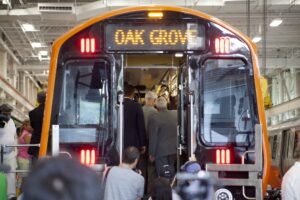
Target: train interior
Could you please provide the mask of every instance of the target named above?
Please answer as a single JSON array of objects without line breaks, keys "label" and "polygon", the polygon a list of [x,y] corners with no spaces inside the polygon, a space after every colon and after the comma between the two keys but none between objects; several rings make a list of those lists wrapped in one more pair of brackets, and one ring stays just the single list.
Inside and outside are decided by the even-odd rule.
[{"label": "train interior", "polygon": [[135,100],[142,105],[146,104],[145,103],[145,95],[147,91],[154,91],[159,97],[163,96],[167,101],[169,110],[179,110],[178,97],[178,76],[181,67],[185,67],[185,63],[186,57],[181,54],[172,54],[146,54],[134,55],[128,54],[125,56],[124,75],[124,84],[129,84],[135,87]]},{"label": "train interior", "polygon": [[168,108],[175,110],[177,109],[176,105],[178,82],[178,73],[179,67],[183,65],[185,58],[181,57],[175,57],[174,55],[166,54],[154,54],[152,55],[127,55],[125,60],[124,75],[124,83],[132,85],[136,88],[135,96],[137,101],[143,105],[144,101],[145,92],[150,90],[156,92],[160,96],[164,96],[168,101],[170,107]]}]

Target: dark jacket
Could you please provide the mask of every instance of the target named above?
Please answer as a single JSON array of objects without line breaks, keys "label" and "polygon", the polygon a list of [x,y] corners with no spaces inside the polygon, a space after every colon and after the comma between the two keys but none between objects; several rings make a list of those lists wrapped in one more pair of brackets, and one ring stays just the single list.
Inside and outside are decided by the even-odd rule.
[{"label": "dark jacket", "polygon": [[150,118],[148,122],[149,140],[149,154],[157,158],[159,157],[176,154],[177,150],[177,113],[176,111],[164,110],[152,115]]},{"label": "dark jacket", "polygon": [[[33,129],[33,131],[30,144],[36,144],[40,143],[41,137],[42,128],[44,112],[45,104],[41,104],[36,108],[29,112],[29,115],[31,126]],[[28,152],[28,153],[32,155],[37,156],[39,152],[39,148],[37,147],[29,147]]]},{"label": "dark jacket", "polygon": [[124,98],[124,148],[131,146],[134,146],[138,148],[145,146],[145,125],[143,111],[141,105],[139,104],[133,100],[126,98]]}]

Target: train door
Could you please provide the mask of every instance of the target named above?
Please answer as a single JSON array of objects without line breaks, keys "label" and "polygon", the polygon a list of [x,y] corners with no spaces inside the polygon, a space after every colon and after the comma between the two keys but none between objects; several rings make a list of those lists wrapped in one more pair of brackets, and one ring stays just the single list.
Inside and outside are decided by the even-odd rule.
[{"label": "train door", "polygon": [[[133,55],[124,55],[123,66],[123,76],[121,85],[119,82],[119,86],[123,92],[125,83],[139,88],[145,87],[145,91],[139,90],[139,103],[143,104],[143,98],[146,90],[151,90],[156,92],[159,96],[163,96],[168,99],[170,110],[177,110],[178,118],[178,137],[177,144],[178,150],[177,159],[177,168],[186,161],[188,157],[192,157],[192,139],[191,134],[192,121],[198,121],[193,118],[194,113],[193,105],[195,101],[193,92],[190,88],[191,78],[190,80],[191,69],[189,65],[189,56],[175,57],[171,54],[151,55],[144,54],[138,55],[131,54]],[[123,120],[119,114],[119,127],[123,126],[124,118]],[[119,141],[120,147],[124,148],[123,144],[120,143],[124,141]],[[122,130],[119,130],[119,136],[123,135]],[[123,109],[119,102],[118,107]]]},{"label": "train door", "polygon": [[293,151],[293,155],[292,155],[295,162],[297,159],[299,159],[300,147],[299,142],[300,142],[299,138],[300,140],[300,131],[298,130],[295,131],[294,140]]},{"label": "train door", "polygon": [[281,159],[281,164],[282,174],[285,174],[292,164],[291,161],[291,157],[292,151],[291,151],[293,147],[293,132],[295,132],[291,129],[287,129],[289,130],[284,130],[282,131],[283,139],[283,145],[284,143],[282,150]]},{"label": "train door", "polygon": [[282,139],[281,131],[270,131],[269,134],[268,140],[269,140],[271,156],[272,163],[271,168],[271,177],[273,177],[269,179],[269,183],[272,187],[273,188],[280,188],[281,186],[282,177],[280,167],[281,163],[282,141],[281,143]]}]

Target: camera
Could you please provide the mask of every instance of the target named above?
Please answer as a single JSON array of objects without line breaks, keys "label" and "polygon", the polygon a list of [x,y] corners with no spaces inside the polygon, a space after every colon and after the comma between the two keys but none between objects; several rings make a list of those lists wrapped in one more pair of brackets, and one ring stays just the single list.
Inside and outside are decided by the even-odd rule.
[{"label": "camera", "polygon": [[4,128],[7,123],[8,122],[10,118],[6,115],[0,114],[0,128]]},{"label": "camera", "polygon": [[179,173],[176,175],[177,179],[177,184],[176,189],[175,189],[177,193],[182,199],[183,200],[209,200],[213,199],[214,191],[216,185],[216,181],[207,173],[203,171],[200,171],[200,172],[196,174],[184,173]]}]

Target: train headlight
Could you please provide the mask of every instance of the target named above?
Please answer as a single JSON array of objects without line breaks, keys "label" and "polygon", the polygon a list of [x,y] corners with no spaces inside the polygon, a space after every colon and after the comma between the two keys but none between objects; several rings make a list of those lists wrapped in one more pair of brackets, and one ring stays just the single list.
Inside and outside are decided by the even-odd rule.
[{"label": "train headlight", "polygon": [[233,198],[232,193],[228,190],[223,188],[218,190],[215,192],[215,200],[233,200]]}]

